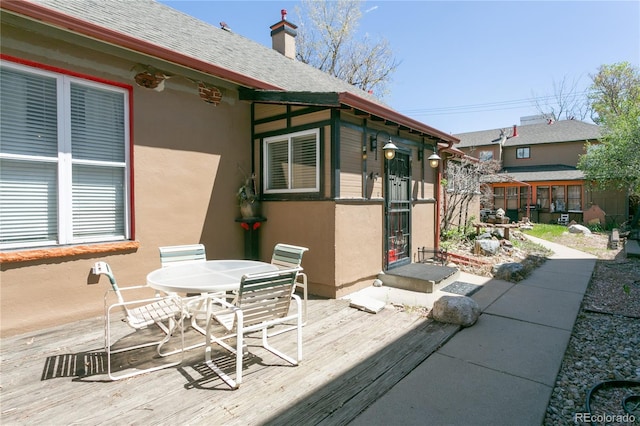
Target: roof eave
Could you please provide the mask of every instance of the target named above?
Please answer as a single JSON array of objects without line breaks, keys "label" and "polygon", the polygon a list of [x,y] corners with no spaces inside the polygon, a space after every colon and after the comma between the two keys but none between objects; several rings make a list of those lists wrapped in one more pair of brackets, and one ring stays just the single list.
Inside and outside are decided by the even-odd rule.
[{"label": "roof eave", "polygon": [[375,102],[363,98],[349,92],[343,92],[339,94],[340,102],[351,107],[365,111],[368,113],[379,116],[399,124],[415,131],[436,137],[449,144],[460,143],[459,139],[451,135],[436,129],[418,121],[405,116],[393,110]]},{"label": "roof eave", "polygon": [[407,128],[416,133],[422,133],[438,139],[448,144],[458,143],[459,139],[398,113],[393,110],[375,102],[366,99],[349,92],[338,93],[334,92],[300,92],[265,90],[255,90],[247,88],[240,88],[240,100],[256,102],[321,106],[337,108],[343,105],[362,111],[367,114],[373,115]]}]

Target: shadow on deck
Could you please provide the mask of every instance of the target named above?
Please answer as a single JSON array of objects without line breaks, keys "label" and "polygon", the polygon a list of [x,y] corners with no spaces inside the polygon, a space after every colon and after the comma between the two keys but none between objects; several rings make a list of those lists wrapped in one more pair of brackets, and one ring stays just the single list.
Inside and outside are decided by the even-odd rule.
[{"label": "shadow on deck", "polygon": [[[106,359],[103,350],[103,323],[100,317],[22,335],[0,339],[1,378],[0,395],[2,402],[0,422],[13,425],[46,424],[102,424],[110,422],[132,424],[215,424],[236,425],[259,424],[347,424],[430,355],[458,330],[458,326],[433,322],[422,315],[397,309],[390,304],[375,316],[350,307],[347,300],[314,299],[309,300],[309,322],[303,329],[303,362],[294,368],[258,346],[259,336],[247,340],[248,353],[245,359],[244,382],[238,390],[232,391],[204,365],[204,351],[202,347],[188,351],[181,365],[114,382],[107,381],[104,375]],[[157,361],[152,347],[111,360],[113,364],[132,366]],[[158,330],[154,328],[135,333],[121,323],[121,339],[156,337]],[[272,338],[274,346],[286,352],[296,348],[290,332]],[[204,338],[189,328],[186,345]],[[214,355],[221,365],[232,359],[225,351]]]}]

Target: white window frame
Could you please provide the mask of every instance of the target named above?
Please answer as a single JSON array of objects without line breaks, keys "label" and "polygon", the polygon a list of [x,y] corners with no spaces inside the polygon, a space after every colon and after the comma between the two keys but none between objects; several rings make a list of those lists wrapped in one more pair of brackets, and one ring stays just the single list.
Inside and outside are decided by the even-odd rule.
[{"label": "white window frame", "polygon": [[[263,139],[263,171],[264,193],[269,194],[302,193],[319,192],[320,188],[320,129],[316,129],[306,130],[293,133],[270,137]],[[289,178],[288,188],[284,189],[275,189],[269,188],[269,177],[271,174],[271,166],[269,163],[268,148],[270,143],[276,143],[287,142],[287,156],[288,176],[292,176],[292,163],[291,161],[293,149],[293,139],[303,136],[308,136],[313,134],[315,138],[315,184],[313,187],[301,188],[292,188],[292,180]]]},{"label": "white window frame", "polygon": [[[19,241],[8,243],[0,243],[0,249],[13,249],[104,242],[121,241],[131,238],[131,194],[130,145],[130,92],[125,88],[48,70],[15,63],[11,61],[0,60],[1,66],[21,72],[56,79],[57,125],[57,157],[48,157],[0,152],[0,158],[10,160],[57,164],[57,240]],[[71,133],[71,84],[119,93],[123,94],[124,161],[103,161],[72,158]],[[123,169],[124,176],[122,200],[124,207],[123,216],[124,231],[122,235],[111,235],[74,237],[72,200],[73,180],[73,169],[74,165],[97,167],[108,167],[112,169]]]}]

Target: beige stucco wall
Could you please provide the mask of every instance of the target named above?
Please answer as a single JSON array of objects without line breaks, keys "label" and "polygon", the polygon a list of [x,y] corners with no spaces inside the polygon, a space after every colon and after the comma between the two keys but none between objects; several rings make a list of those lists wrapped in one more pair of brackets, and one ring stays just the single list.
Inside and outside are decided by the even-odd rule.
[{"label": "beige stucco wall", "polygon": [[[313,202],[293,201],[263,202],[263,213],[269,219],[261,226],[261,258],[265,261],[269,259],[276,243],[283,242],[309,247],[309,251],[303,256],[303,266],[308,277],[311,293],[326,297],[339,297],[370,285],[384,267],[383,252],[383,203],[379,201],[365,202],[344,202],[322,201]],[[413,205],[412,260],[417,258],[418,247],[432,248],[434,244],[434,234],[435,202],[421,202]]]},{"label": "beige stucco wall", "polygon": [[335,266],[336,262],[335,221],[335,203],[330,201],[273,201],[262,203],[262,213],[267,219],[260,228],[260,251],[262,260],[269,261],[274,247],[277,243],[284,243],[297,245],[309,248],[309,252],[304,253],[302,265],[308,278],[309,292],[327,297],[333,297],[336,277]]},{"label": "beige stucco wall", "polygon": [[[97,285],[89,270],[96,260],[105,260],[111,265],[120,285],[144,284],[147,273],[159,267],[158,246],[204,242],[208,258],[240,258],[243,254],[243,231],[234,220],[239,214],[235,194],[242,177],[239,166],[250,171],[250,105],[238,101],[234,91],[225,88],[222,104],[216,106],[203,102],[198,96],[197,85],[183,78],[175,77],[167,81],[164,91],[158,92],[135,86],[130,70],[136,63],[90,49],[82,48],[63,41],[47,40],[3,26],[2,39],[4,53],[43,64],[123,83],[133,85],[133,181],[135,225],[135,241],[140,244],[138,249],[104,253],[85,254],[25,262],[2,263],[0,275],[0,304],[1,332],[4,336],[102,314],[104,293],[109,284],[105,277]],[[28,36],[35,46],[16,40]]]},{"label": "beige stucco wall", "polygon": [[381,202],[373,204],[336,204],[336,255],[341,261],[336,264],[336,296],[339,297],[372,284],[377,275],[383,268],[382,258],[383,250],[383,207]]},{"label": "beige stucco wall", "polygon": [[411,241],[412,253],[411,258],[413,262],[420,261],[419,251],[421,248],[432,249],[435,245],[435,230],[433,226],[435,222],[435,203],[426,203],[414,203],[412,209],[412,226]]},{"label": "beige stucco wall", "polygon": [[280,242],[304,246],[310,249],[304,255],[302,264],[308,277],[310,293],[326,297],[338,297],[370,284],[383,267],[382,260],[382,234],[383,206],[381,202],[369,204],[351,203],[342,204],[331,201],[275,201],[263,203],[263,213],[268,220],[261,227],[260,243],[262,260],[269,261],[274,245]]}]

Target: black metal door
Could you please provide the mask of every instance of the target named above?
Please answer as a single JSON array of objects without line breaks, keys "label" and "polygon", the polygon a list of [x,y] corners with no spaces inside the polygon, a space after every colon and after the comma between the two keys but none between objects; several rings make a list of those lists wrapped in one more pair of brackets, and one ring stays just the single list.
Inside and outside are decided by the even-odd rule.
[{"label": "black metal door", "polygon": [[411,202],[411,176],[409,155],[397,151],[394,159],[386,161],[385,221],[385,261],[387,269],[410,262],[410,244]]}]

